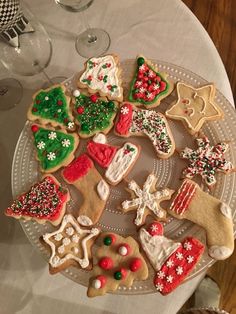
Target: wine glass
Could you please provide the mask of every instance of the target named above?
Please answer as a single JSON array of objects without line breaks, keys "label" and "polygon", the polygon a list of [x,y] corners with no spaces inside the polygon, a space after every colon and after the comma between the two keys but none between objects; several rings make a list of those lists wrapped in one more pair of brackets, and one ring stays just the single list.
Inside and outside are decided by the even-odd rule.
[{"label": "wine glass", "polygon": [[91,28],[85,16],[85,10],[90,7],[94,0],[56,0],[54,1],[64,9],[71,12],[81,12],[81,16],[83,20],[83,23],[86,29],[86,30],[78,35],[75,42],[75,47],[78,53],[83,57],[88,58],[101,55],[107,51],[110,45],[110,37],[108,33],[104,30],[99,28]]}]

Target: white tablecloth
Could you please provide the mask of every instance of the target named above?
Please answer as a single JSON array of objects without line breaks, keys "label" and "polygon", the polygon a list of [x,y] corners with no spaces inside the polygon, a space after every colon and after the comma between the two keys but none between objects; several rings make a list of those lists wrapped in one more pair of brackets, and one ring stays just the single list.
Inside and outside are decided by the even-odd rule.
[{"label": "white tablecloth", "polygon": [[[170,295],[163,297],[159,294],[134,296],[126,296],[108,295],[94,299],[87,298],[85,288],[71,281],[59,274],[51,277],[48,273],[48,266],[28,241],[16,220],[5,217],[1,211],[0,230],[0,314],[57,313],[87,313],[142,313],[146,311],[150,313],[173,314],[178,310],[194,291],[201,278],[201,275],[182,285]],[[121,60],[128,58],[135,58],[139,52],[149,58],[167,61],[184,67],[193,71],[209,81],[215,82],[217,87],[233,105],[233,97],[225,70],[217,51],[209,37],[199,22],[180,0],[118,0],[97,0],[86,12],[91,27],[100,27],[106,29],[111,37],[111,46],[108,52],[114,52],[118,54]],[[81,69],[85,60],[76,53],[74,46],[75,35],[83,30],[79,13],[70,13],[57,6],[52,0],[26,1],[33,12],[44,25],[52,38],[53,50],[53,56],[47,72],[50,76],[70,76],[75,72]],[[26,120],[26,113],[33,92],[42,85],[45,78],[40,74],[34,77],[19,77],[12,75],[20,80],[24,88],[24,94],[21,103],[11,111],[0,111],[0,175],[1,179],[0,192],[0,203],[2,210],[12,201],[10,176],[12,160],[16,143],[22,128]],[[0,78],[6,77],[10,75],[6,70],[0,67]]]}]

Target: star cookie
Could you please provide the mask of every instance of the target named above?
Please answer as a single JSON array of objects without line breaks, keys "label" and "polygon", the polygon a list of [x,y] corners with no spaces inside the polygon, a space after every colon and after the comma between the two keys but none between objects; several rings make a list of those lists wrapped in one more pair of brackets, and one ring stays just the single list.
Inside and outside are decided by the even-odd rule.
[{"label": "star cookie", "polygon": [[226,143],[219,143],[213,146],[210,145],[210,140],[206,137],[196,139],[198,148],[194,150],[187,147],[180,153],[180,157],[188,160],[189,164],[187,168],[183,170],[183,176],[187,178],[192,178],[196,175],[200,175],[205,182],[209,186],[207,187],[212,187],[216,182],[215,174],[218,172],[230,173],[230,172],[234,171],[232,163],[230,161],[226,161],[224,157],[224,153],[228,150],[229,145]]},{"label": "star cookie", "polygon": [[147,215],[151,215],[161,220],[165,220],[166,216],[166,211],[160,207],[160,203],[165,200],[169,200],[174,192],[174,191],[167,188],[160,191],[156,191],[156,184],[157,178],[151,173],[147,178],[143,186],[142,190],[134,180],[130,181],[128,185],[128,189],[131,194],[132,200],[127,200],[121,203],[123,213],[136,210],[137,212],[134,222],[137,226],[144,224]]},{"label": "star cookie", "polygon": [[172,104],[171,108],[166,111],[166,116],[169,118],[182,121],[190,134],[194,134],[198,132],[206,121],[219,120],[223,118],[224,116],[223,112],[218,105],[214,102],[215,92],[215,88],[213,84],[209,84],[198,88],[188,85],[184,83],[178,82],[177,85],[177,94],[178,98],[176,103]]},{"label": "star cookie", "polygon": [[82,228],[80,226],[72,215],[69,214],[64,216],[63,220],[59,229],[51,233],[46,234],[41,237],[41,241],[49,247],[51,251],[51,255],[49,261],[49,270],[52,275],[71,266],[73,266],[84,269],[92,269],[91,260],[91,247],[94,241],[100,232],[99,229],[95,228],[88,229]]}]

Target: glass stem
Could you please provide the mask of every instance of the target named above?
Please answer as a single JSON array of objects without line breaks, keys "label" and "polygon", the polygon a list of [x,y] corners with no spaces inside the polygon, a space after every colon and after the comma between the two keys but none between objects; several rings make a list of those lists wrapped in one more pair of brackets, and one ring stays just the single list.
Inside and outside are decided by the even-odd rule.
[{"label": "glass stem", "polygon": [[42,72],[49,83],[52,85],[54,84],[50,77],[48,76],[44,69],[42,69]]},{"label": "glass stem", "polygon": [[97,37],[96,36],[92,34],[91,28],[88,22],[88,18],[87,20],[86,16],[84,9],[81,13],[82,17],[82,19],[84,26],[85,27],[87,32],[88,32],[88,43],[93,43],[97,41]]}]

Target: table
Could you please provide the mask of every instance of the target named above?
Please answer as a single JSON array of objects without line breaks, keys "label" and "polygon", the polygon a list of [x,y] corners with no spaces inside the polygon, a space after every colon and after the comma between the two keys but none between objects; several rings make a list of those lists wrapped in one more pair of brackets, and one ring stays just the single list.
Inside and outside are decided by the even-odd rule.
[{"label": "table", "polygon": [[[48,275],[48,266],[28,241],[17,221],[6,217],[1,212],[0,229],[0,300],[1,308],[0,313],[6,314],[16,313],[20,314],[35,313],[87,313],[142,313],[146,311],[150,313],[176,313],[194,291],[203,274],[182,285],[170,295],[163,297],[159,294],[134,296],[127,296],[107,295],[101,298],[87,299],[85,288],[69,280],[60,274],[52,276]],[[217,87],[228,99],[233,105],[233,97],[225,70],[217,51],[209,37],[197,19],[180,0],[128,0],[100,0],[95,2],[86,12],[90,24],[107,30],[111,37],[112,42],[109,51],[117,53],[121,60],[127,58],[135,58],[139,52],[150,58],[164,60],[182,66],[195,72],[209,81],[215,82]],[[75,72],[81,69],[85,60],[76,53],[74,46],[75,35],[83,30],[79,13],[74,14],[65,11],[50,0],[33,1],[27,0],[29,7],[43,24],[51,36],[54,51],[51,63],[46,71],[49,76],[70,76]],[[15,147],[17,140],[26,120],[26,112],[34,91],[41,86],[44,80],[43,76],[40,74],[34,77],[15,77],[20,80],[24,88],[24,94],[21,103],[10,111],[0,111],[0,174],[1,178],[0,193],[0,205],[3,210],[11,201],[11,165]],[[6,70],[1,67],[0,78],[9,76]]]}]

